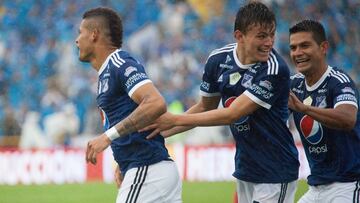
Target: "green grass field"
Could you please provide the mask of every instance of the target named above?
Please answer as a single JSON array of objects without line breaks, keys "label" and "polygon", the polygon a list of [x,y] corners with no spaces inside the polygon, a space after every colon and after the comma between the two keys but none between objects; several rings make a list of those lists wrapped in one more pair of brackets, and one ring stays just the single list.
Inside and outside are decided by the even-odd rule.
[{"label": "green grass field", "polygon": [[[21,185],[13,186],[6,186],[0,185],[0,203],[114,203],[115,201],[117,191],[114,184],[94,183],[88,183],[86,184],[77,184],[55,185],[37,185],[25,186]],[[235,183],[231,182],[183,182],[183,203],[232,203],[235,190]],[[296,194],[296,200],[298,200],[301,195],[306,192],[307,186],[305,181],[299,181],[298,190]]]}]

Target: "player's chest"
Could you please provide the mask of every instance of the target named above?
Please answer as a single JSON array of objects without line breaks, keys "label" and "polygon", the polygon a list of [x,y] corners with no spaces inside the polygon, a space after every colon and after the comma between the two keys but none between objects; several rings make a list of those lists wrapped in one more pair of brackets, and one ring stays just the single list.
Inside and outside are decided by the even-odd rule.
[{"label": "player's chest", "polygon": [[116,100],[116,98],[120,97],[121,95],[121,88],[116,86],[116,81],[112,78],[109,76],[108,78],[106,75],[103,77],[99,77],[97,88],[97,98],[96,98],[98,106],[104,108],[109,104]]},{"label": "player's chest", "polygon": [[257,70],[252,68],[246,69],[236,68],[234,68],[230,70],[224,70],[219,73],[218,76],[217,82],[219,87],[219,91],[223,94],[221,95],[237,96],[244,92],[245,90],[251,86],[254,79],[255,75],[257,72]]},{"label": "player's chest", "polygon": [[330,90],[327,83],[322,84],[319,88],[310,91],[306,89],[305,85],[302,85],[303,81],[298,87],[293,87],[292,90],[303,104],[310,106],[314,106],[320,108],[326,108],[331,107],[332,103],[332,101],[330,97]]}]

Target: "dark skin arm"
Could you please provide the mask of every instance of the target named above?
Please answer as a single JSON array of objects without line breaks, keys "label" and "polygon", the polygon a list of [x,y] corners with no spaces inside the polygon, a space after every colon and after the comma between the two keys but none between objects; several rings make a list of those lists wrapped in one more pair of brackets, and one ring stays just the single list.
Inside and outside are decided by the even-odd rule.
[{"label": "dark skin arm", "polygon": [[357,110],[356,106],[349,104],[342,104],[334,108],[327,108],[325,109],[306,105],[301,102],[296,96],[293,92],[290,92],[288,104],[290,109],[299,112],[303,113],[310,116],[317,121],[330,128],[337,129],[346,130],[348,131],[353,129],[355,125],[357,117]]}]

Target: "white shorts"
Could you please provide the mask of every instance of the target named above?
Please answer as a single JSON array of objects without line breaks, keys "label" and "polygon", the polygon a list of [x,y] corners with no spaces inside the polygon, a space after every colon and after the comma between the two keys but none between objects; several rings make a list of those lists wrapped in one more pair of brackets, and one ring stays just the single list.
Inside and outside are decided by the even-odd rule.
[{"label": "white shorts", "polygon": [[162,161],[152,165],[135,168],[133,168],[127,171],[118,193],[116,203],[181,203],[182,201],[181,197],[182,189],[182,185],[181,181],[176,164],[172,161]]},{"label": "white shorts", "polygon": [[293,203],[295,195],[297,184],[297,180],[289,183],[278,183],[274,184],[264,183],[254,183],[238,180],[237,181],[237,188],[238,202],[241,203],[247,202],[245,203]]},{"label": "white shorts", "polygon": [[360,181],[356,181],[358,182],[354,182],[342,183],[338,182],[326,185],[314,186],[310,186],[308,191],[302,196],[298,202],[299,203],[315,203],[313,202],[320,203],[359,203],[360,183]]}]

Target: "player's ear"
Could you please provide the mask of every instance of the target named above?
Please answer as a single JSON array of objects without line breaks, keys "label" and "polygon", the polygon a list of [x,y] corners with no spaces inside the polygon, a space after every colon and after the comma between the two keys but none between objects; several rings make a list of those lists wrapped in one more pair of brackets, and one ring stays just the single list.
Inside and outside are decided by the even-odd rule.
[{"label": "player's ear", "polygon": [[96,28],[92,30],[91,37],[92,41],[96,41],[99,37],[100,33],[98,28]]},{"label": "player's ear", "polygon": [[242,42],[245,35],[240,31],[239,30],[235,30],[234,33],[234,38],[235,38],[237,42]]},{"label": "player's ear", "polygon": [[323,41],[322,43],[321,41],[320,48],[321,50],[324,55],[326,55],[329,48],[329,42],[327,41]]}]

